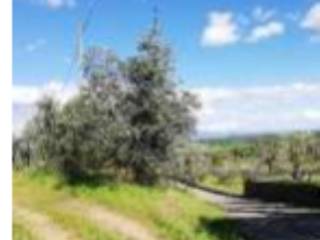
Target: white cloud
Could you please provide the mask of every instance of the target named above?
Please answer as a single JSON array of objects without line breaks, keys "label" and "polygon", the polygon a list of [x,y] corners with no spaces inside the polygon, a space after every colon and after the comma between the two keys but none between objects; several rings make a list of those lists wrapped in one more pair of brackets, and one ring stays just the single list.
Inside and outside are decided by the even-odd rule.
[{"label": "white cloud", "polygon": [[289,85],[285,85],[258,87],[236,88],[210,88],[190,89],[199,97],[202,107],[196,114],[198,120],[197,127],[198,134],[201,136],[218,136],[230,134],[241,134],[271,132],[279,132],[297,130],[320,129],[320,84],[297,83]]},{"label": "white cloud", "polygon": [[25,46],[25,50],[30,53],[34,52],[42,47],[46,45],[46,43],[47,43],[45,39],[39,38],[34,41],[35,42],[30,43]]},{"label": "white cloud", "polygon": [[265,9],[261,7],[257,7],[252,10],[252,15],[235,14],[229,11],[220,12],[218,11],[214,11],[209,14],[209,20],[202,33],[201,42],[204,47],[220,47],[234,44],[238,42],[254,43],[284,34],[285,30],[285,24],[280,21],[272,20],[276,13],[276,11],[272,9]]},{"label": "white cloud", "polygon": [[248,38],[247,37],[247,41],[253,43],[276,36],[278,36],[284,33],[285,29],[285,27],[283,23],[276,21],[272,21],[262,25],[258,26],[252,29],[252,30]]},{"label": "white cloud", "polygon": [[36,103],[42,97],[46,94],[50,94],[59,99],[62,103],[66,101],[71,97],[77,92],[77,87],[74,85],[65,85],[64,83],[54,80],[53,80],[41,86],[35,85],[34,86],[30,85],[14,85],[13,88],[13,94],[12,98],[13,104],[27,104],[27,105]]},{"label": "white cloud", "polygon": [[51,9],[55,9],[70,8],[74,8],[76,5],[76,0],[30,0],[31,2],[35,4],[39,4],[47,7]]},{"label": "white cloud", "polygon": [[73,8],[76,4],[75,0],[46,0],[48,6],[52,8],[56,9],[64,7]]},{"label": "white cloud", "polygon": [[320,118],[320,108],[318,109],[306,109],[303,113],[305,117],[311,120],[319,120]]},{"label": "white cloud", "polygon": [[[320,83],[305,83],[301,82],[288,85],[281,85],[235,88],[195,88],[190,90],[197,95],[203,107],[195,113],[197,118],[197,131],[200,136],[219,136],[231,134],[245,134],[249,133],[278,132],[294,130],[313,129],[320,129]],[[46,93],[52,94],[63,103],[75,95],[78,90],[78,86],[55,81],[51,81],[44,85],[40,86],[31,86],[17,85],[13,86],[13,125],[15,133],[20,131],[27,120],[30,119],[34,112],[34,103],[38,100]]]},{"label": "white cloud", "polygon": [[301,26],[306,29],[308,29],[317,33],[320,34],[320,2],[318,2],[310,8],[310,9],[305,16],[301,23]]},{"label": "white cloud", "polygon": [[205,28],[203,32],[201,41],[203,46],[208,46],[215,47],[227,45],[232,44],[238,41],[240,37],[238,31],[238,26],[234,19],[233,13],[229,12],[211,12],[209,15],[209,22]]},{"label": "white cloud", "polygon": [[258,21],[260,22],[264,22],[269,20],[275,15],[275,11],[273,10],[269,10],[265,9],[260,6],[254,8],[252,14],[253,19]]},{"label": "white cloud", "polygon": [[19,134],[23,128],[26,122],[33,116],[35,109],[35,103],[43,97],[44,95],[49,94],[53,96],[62,103],[64,103],[73,96],[75,95],[78,90],[76,85],[69,84],[65,84],[61,82],[57,81],[50,81],[42,86],[36,85],[14,85],[12,91],[12,97],[13,119],[13,129],[16,134]]}]

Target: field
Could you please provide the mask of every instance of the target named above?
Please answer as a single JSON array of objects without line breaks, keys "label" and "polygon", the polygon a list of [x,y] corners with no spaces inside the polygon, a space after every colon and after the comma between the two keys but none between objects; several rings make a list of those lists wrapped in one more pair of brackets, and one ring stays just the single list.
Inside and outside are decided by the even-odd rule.
[{"label": "field", "polygon": [[204,240],[211,239],[232,240],[241,239],[236,233],[235,227],[228,224],[220,224],[223,217],[223,211],[218,207],[199,200],[185,192],[167,187],[145,187],[127,184],[113,184],[102,186],[93,186],[85,185],[67,186],[60,182],[56,176],[40,172],[34,173],[26,171],[23,172],[15,172],[13,177],[14,205],[14,240],[34,240],[41,239],[41,234],[47,234],[55,230],[56,237],[60,234],[60,239],[72,239],[95,240],[109,239],[113,240],[126,239],[141,239]]}]

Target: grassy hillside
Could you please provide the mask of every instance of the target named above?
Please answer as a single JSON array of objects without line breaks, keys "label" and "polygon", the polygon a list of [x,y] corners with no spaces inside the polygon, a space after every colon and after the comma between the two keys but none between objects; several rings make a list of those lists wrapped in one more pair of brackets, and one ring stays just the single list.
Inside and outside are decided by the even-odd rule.
[{"label": "grassy hillside", "polygon": [[[15,172],[13,180],[14,184],[14,205],[23,206],[46,215],[57,224],[63,228],[71,232],[76,239],[91,239],[89,240],[108,239],[114,240],[121,239],[127,239],[114,231],[108,231],[100,228],[82,214],[75,211],[64,209],[63,206],[67,201],[74,200],[84,202],[94,205],[98,204],[115,213],[119,214],[135,221],[149,230],[160,239],[183,240],[193,239],[202,240],[210,240],[214,239],[233,240],[239,239],[233,226],[226,224],[220,224],[223,217],[223,211],[217,207],[201,201],[192,196],[187,193],[170,188],[152,187],[144,187],[135,185],[123,184],[113,184],[105,186],[90,186],[86,185],[68,186],[61,184],[55,176],[41,173],[19,173]],[[22,239],[27,239],[34,240],[32,233],[25,230],[24,226],[19,223],[19,225],[15,225],[14,230],[15,240]],[[25,234],[25,237],[18,237]]]}]

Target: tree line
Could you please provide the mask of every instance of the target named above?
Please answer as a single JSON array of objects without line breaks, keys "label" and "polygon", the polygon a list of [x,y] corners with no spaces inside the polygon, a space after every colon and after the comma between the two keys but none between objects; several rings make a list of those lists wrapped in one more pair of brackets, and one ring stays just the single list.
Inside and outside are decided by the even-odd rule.
[{"label": "tree line", "polygon": [[264,178],[271,179],[301,181],[311,181],[313,177],[320,176],[320,134],[316,132],[301,131],[288,134],[277,135],[273,134],[264,135],[241,139],[217,140],[208,142],[206,146],[211,146],[210,156],[212,165],[213,172],[218,175],[224,175],[232,177],[232,175],[242,175],[245,177]]},{"label": "tree line", "polygon": [[289,174],[292,180],[299,181],[310,181],[313,176],[320,176],[320,133],[304,132],[297,132],[281,137],[267,137],[258,141],[258,145],[260,164],[256,167],[266,166],[266,172],[270,175],[280,173]]}]

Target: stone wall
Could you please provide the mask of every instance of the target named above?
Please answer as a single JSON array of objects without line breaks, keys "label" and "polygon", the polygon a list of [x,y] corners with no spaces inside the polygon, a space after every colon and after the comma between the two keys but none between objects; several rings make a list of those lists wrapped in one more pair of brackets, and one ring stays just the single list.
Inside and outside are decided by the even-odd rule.
[{"label": "stone wall", "polygon": [[265,201],[278,202],[283,202],[295,205],[303,206],[316,207],[320,207],[320,187],[314,185],[302,183],[276,182],[267,182],[251,180],[246,180],[245,185],[245,189],[244,193],[246,197],[258,199]]}]

